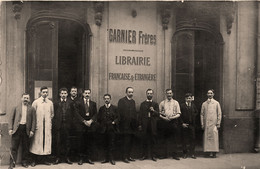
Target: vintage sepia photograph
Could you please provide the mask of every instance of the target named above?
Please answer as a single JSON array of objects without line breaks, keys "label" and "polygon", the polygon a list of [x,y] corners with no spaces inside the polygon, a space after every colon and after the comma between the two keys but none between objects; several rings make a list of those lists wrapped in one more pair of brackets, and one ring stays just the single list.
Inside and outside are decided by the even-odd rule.
[{"label": "vintage sepia photograph", "polygon": [[126,169],[260,169],[260,0],[237,1],[233,0],[218,1],[214,0],[137,0],[133,1],[127,0],[81,0],[77,1],[67,0],[0,0],[0,169],[26,168],[45,169],[81,169],[85,168],[105,169],[109,168]]}]

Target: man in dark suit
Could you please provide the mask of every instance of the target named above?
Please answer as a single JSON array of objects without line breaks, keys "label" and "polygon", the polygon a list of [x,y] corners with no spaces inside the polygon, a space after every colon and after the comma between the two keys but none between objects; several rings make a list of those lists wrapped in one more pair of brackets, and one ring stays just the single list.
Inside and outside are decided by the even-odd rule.
[{"label": "man in dark suit", "polygon": [[78,91],[77,87],[73,86],[72,86],[70,90],[70,95],[67,100],[70,106],[71,114],[72,118],[71,119],[71,126],[69,135],[70,139],[71,147],[70,145],[71,150],[71,154],[73,157],[73,155],[77,156],[77,154],[73,154],[73,152],[77,152],[76,149],[77,151],[76,145],[78,145],[77,134],[76,130],[75,132],[76,125],[78,122],[78,121],[75,115],[78,108],[80,98],[78,96]]},{"label": "man in dark suit", "polygon": [[135,101],[133,99],[133,95],[134,89],[131,87],[127,87],[126,90],[126,96],[122,98],[118,101],[118,110],[120,118],[120,122],[119,125],[120,131],[122,134],[122,140],[123,152],[122,150],[123,156],[123,162],[128,163],[130,162],[128,161],[135,161],[134,159],[130,157],[130,155],[133,143],[134,135],[134,134],[137,129],[137,117]]},{"label": "man in dark suit", "polygon": [[14,108],[10,115],[9,122],[9,133],[12,137],[11,144],[11,153],[10,164],[9,169],[11,169],[16,166],[15,165],[16,162],[19,145],[21,142],[23,149],[22,156],[22,166],[26,167],[27,168],[28,167],[29,149],[29,138],[33,136],[35,132],[36,124],[36,118],[35,109],[29,104],[30,100],[30,98],[29,94],[25,93],[23,94],[22,95],[22,101],[19,105]]},{"label": "man in dark suit", "polygon": [[181,112],[182,112],[180,116],[180,123],[182,126],[182,136],[183,142],[182,140],[183,148],[183,158],[187,158],[187,154],[188,152],[187,147],[188,143],[190,145],[189,149],[190,155],[191,153],[191,158],[196,159],[195,152],[195,122],[196,116],[198,113],[197,109],[195,105],[192,101],[192,94],[190,93],[186,93],[185,96],[185,103],[182,103],[180,106]]},{"label": "man in dark suit", "polygon": [[115,146],[114,144],[115,140],[115,135],[118,130],[117,128],[118,122],[118,116],[117,107],[113,105],[110,103],[111,99],[111,95],[109,94],[105,94],[103,98],[104,98],[105,103],[106,104],[101,107],[100,108],[97,117],[97,121],[99,124],[100,125],[99,130],[103,137],[103,142],[105,153],[106,159],[100,163],[105,163],[109,162],[113,165],[115,165],[115,162],[113,157],[113,153]]},{"label": "man in dark suit", "polygon": [[156,142],[157,126],[157,119],[159,116],[159,107],[158,103],[157,103],[152,100],[153,96],[153,90],[151,89],[147,89],[146,94],[147,98],[148,99],[143,102],[142,102],[140,107],[139,124],[139,131],[140,129],[143,133],[142,145],[143,143],[143,148],[142,153],[143,155],[141,159],[142,160],[146,159],[148,157],[148,153],[146,152],[150,152],[151,159],[154,161],[157,161],[156,156],[155,158],[154,146]]},{"label": "man in dark suit", "polygon": [[53,133],[55,149],[56,155],[56,159],[54,163],[55,164],[57,164],[61,162],[63,157],[65,161],[65,162],[69,164],[73,164],[72,163],[69,158],[70,148],[71,144],[69,136],[70,133],[71,123],[72,114],[71,113],[70,104],[67,98],[68,96],[68,92],[67,88],[61,88],[59,92],[60,94],[60,100],[55,103],[54,104],[54,110],[53,127],[54,131]]},{"label": "man in dark suit", "polygon": [[91,93],[91,89],[85,89],[83,92],[83,99],[79,100],[79,104],[75,114],[77,121],[76,126],[77,136],[80,142],[78,145],[78,151],[80,155],[80,159],[78,163],[80,165],[84,164],[83,163],[83,155],[86,151],[87,160],[85,161],[90,164],[94,164],[91,160],[90,158],[93,151],[94,139],[93,141],[94,134],[96,127],[95,123],[97,114],[97,108],[96,103],[90,100]]}]

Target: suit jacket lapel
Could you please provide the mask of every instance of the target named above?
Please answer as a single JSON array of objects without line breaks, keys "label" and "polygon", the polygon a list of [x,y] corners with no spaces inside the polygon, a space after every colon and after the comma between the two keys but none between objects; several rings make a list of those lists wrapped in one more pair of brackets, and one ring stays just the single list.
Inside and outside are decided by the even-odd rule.
[{"label": "suit jacket lapel", "polygon": [[18,108],[18,112],[15,112],[19,114],[16,114],[18,118],[19,123],[20,122],[22,113],[22,104],[20,104]]}]

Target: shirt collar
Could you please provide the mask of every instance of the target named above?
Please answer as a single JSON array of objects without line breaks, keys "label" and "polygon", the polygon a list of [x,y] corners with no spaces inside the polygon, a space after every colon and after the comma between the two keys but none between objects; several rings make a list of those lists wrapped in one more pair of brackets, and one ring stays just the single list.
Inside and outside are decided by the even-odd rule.
[{"label": "shirt collar", "polygon": [[190,103],[190,107],[192,103],[190,102],[191,103],[185,102],[188,107]]},{"label": "shirt collar", "polygon": [[108,108],[112,105],[109,103],[110,104],[105,104],[105,107]]},{"label": "shirt collar", "polygon": [[47,104],[47,98],[43,98],[41,95],[42,102],[46,102]]},{"label": "shirt collar", "polygon": [[84,100],[84,102],[89,103],[90,101],[90,99],[83,98]]},{"label": "shirt collar", "polygon": [[146,99],[146,102],[152,102],[152,100],[150,100]]},{"label": "shirt collar", "polygon": [[61,102],[64,100],[66,102],[67,99],[66,98],[64,99],[60,98]]},{"label": "shirt collar", "polygon": [[75,100],[77,97],[78,96],[74,97],[71,97],[71,100]]},{"label": "shirt collar", "polygon": [[214,99],[213,98],[211,99],[208,98],[207,102],[210,103],[212,103]]},{"label": "shirt collar", "polygon": [[166,98],[166,101],[170,102],[174,99],[172,97],[169,101],[168,98]]},{"label": "shirt collar", "polygon": [[128,100],[132,100],[132,98],[130,98],[127,96],[126,96]]}]

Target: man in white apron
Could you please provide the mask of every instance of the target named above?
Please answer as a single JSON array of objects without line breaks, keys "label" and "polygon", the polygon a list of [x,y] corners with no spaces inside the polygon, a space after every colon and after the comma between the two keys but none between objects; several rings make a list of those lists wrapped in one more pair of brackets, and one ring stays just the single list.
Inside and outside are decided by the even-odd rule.
[{"label": "man in white apron", "polygon": [[214,94],[214,90],[212,89],[211,89],[207,91],[208,100],[206,101],[202,104],[201,113],[201,122],[202,128],[204,131],[203,142],[203,146],[204,152],[208,152],[211,158],[216,158],[216,153],[219,152],[219,140],[218,131],[220,127],[221,122],[221,118],[222,114],[221,109],[219,102],[214,99],[213,98]]},{"label": "man in white apron", "polygon": [[48,165],[52,164],[48,162],[47,156],[51,154],[52,135],[51,130],[52,132],[52,119],[54,115],[54,113],[53,102],[47,98],[48,94],[48,88],[46,87],[41,87],[40,91],[41,93],[41,97],[37,99],[33,102],[32,107],[34,107],[36,111],[36,127],[34,136],[32,139],[31,143],[30,152],[34,155],[33,159],[32,166],[35,166],[36,158],[40,156],[44,164]]}]

